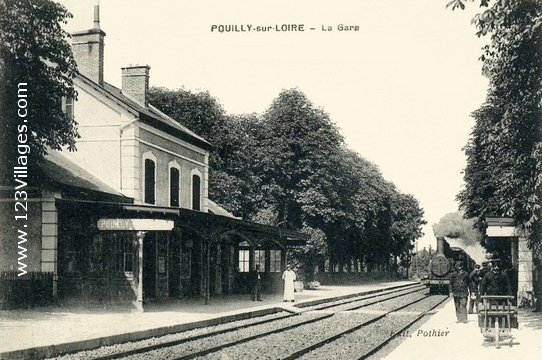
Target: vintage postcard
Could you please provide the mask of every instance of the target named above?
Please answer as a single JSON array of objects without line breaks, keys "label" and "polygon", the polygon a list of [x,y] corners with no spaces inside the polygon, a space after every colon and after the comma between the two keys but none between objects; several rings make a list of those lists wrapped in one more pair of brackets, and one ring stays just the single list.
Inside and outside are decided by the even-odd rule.
[{"label": "vintage postcard", "polygon": [[[206,1],[10,0],[1,5],[3,90],[1,219],[0,278],[0,358],[104,358],[323,359],[486,358],[489,344],[504,344],[499,357],[537,349],[535,326],[518,327],[518,323],[540,324],[541,318],[516,311],[519,293],[523,305],[533,307],[533,260],[525,239],[517,234],[514,221],[495,219],[490,236],[509,239],[498,251],[510,258],[511,298],[499,305],[503,322],[482,314],[478,277],[471,275],[489,257],[477,242],[451,235],[442,219],[460,218],[457,196],[465,188],[466,148],[476,122],[472,114],[485,103],[490,80],[482,74],[484,48],[490,36],[479,36],[471,20],[484,10],[477,1],[420,0],[308,1]],[[467,281],[457,286],[454,265]]]}]

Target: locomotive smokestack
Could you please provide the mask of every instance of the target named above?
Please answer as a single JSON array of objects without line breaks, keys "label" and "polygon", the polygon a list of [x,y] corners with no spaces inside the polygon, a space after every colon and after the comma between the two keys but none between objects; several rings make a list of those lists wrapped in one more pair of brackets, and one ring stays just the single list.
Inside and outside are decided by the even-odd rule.
[{"label": "locomotive smokestack", "polygon": [[443,255],[444,253],[444,246],[445,238],[443,237],[437,237],[437,255]]}]

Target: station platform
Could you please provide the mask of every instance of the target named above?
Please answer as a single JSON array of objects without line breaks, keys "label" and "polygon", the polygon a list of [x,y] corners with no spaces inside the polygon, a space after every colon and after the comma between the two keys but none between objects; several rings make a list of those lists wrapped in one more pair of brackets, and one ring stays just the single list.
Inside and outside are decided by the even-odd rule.
[{"label": "station platform", "polygon": [[165,303],[149,304],[143,313],[135,312],[124,309],[109,309],[89,308],[84,306],[52,307],[24,310],[0,311],[0,359],[37,359],[55,356],[59,354],[93,348],[100,346],[158,336],[199,327],[215,325],[222,322],[245,319],[250,317],[272,313],[284,309],[288,311],[296,312],[294,305],[301,303],[341,297],[347,295],[368,292],[374,290],[401,286],[414,283],[408,280],[345,286],[322,286],[315,290],[306,290],[296,293],[296,303],[284,303],[281,294],[263,296],[263,302],[252,301],[249,295],[231,295],[212,298],[206,306],[202,299],[178,300],[169,300]]},{"label": "station platform", "polygon": [[493,343],[486,343],[478,325],[478,319],[476,314],[468,314],[468,324],[456,323],[455,309],[453,300],[450,300],[424,323],[418,329],[402,334],[399,345],[383,359],[388,360],[400,359],[405,360],[411,359],[420,360],[479,360],[484,359],[499,360],[522,359],[538,360],[542,358],[542,313],[535,313],[527,309],[518,309],[518,315],[519,329],[510,329],[514,340],[511,347],[506,343],[502,344],[498,350]]}]

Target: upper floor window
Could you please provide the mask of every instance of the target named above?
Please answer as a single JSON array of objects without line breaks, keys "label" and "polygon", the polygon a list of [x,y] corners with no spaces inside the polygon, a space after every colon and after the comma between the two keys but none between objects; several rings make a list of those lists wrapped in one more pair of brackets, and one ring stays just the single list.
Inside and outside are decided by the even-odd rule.
[{"label": "upper floor window", "polygon": [[200,211],[201,209],[201,178],[198,174],[193,174],[192,177],[192,209]]},{"label": "upper floor window", "polygon": [[174,162],[170,163],[169,176],[169,205],[172,207],[180,207],[180,167]]},{"label": "upper floor window", "polygon": [[143,156],[144,160],[143,164],[144,170],[143,199],[144,203],[151,204],[156,204],[156,158],[150,153],[145,153]]},{"label": "upper floor window", "polygon": [[62,110],[67,117],[73,119],[74,117],[74,99],[70,97],[63,97],[62,100]]}]

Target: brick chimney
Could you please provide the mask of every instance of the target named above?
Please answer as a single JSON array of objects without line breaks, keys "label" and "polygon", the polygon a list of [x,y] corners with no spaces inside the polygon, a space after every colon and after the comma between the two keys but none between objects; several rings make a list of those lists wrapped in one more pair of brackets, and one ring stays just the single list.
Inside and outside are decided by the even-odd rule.
[{"label": "brick chimney", "polygon": [[76,32],[72,34],[72,46],[74,57],[78,66],[79,73],[87,77],[97,83],[103,86],[104,60],[104,38],[106,34],[100,29],[99,10],[99,5],[94,5],[94,26],[92,29],[84,31]]},{"label": "brick chimney", "polygon": [[122,68],[122,91],[137,101],[144,106],[148,106],[149,75],[150,66],[146,65],[136,65],[134,66],[130,65],[130,66]]}]

